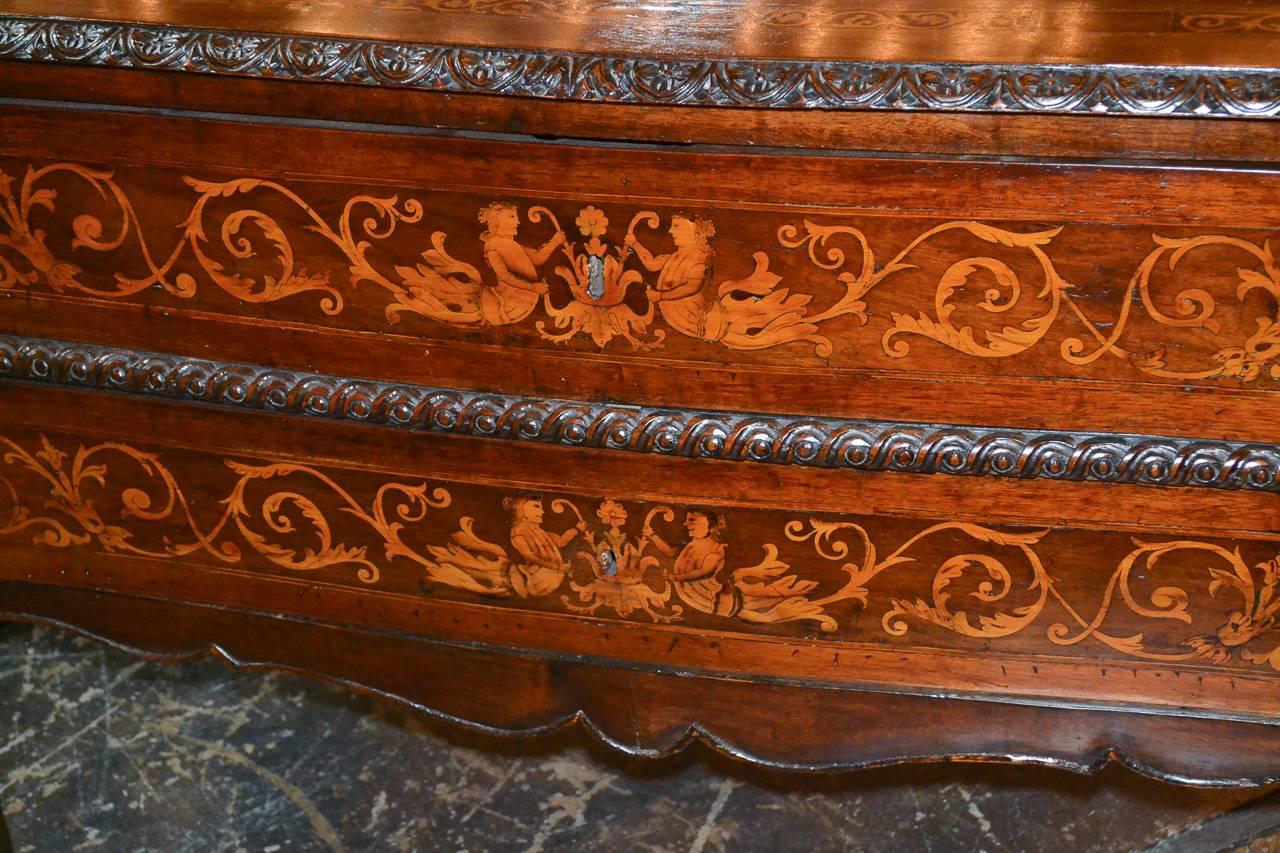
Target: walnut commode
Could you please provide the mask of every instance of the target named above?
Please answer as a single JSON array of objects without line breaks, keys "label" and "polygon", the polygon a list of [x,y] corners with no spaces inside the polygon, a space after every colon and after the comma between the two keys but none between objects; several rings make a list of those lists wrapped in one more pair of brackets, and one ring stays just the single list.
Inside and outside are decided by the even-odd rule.
[{"label": "walnut commode", "polygon": [[751,761],[810,769],[941,758],[1043,762],[1086,771],[1113,759],[1150,774],[1192,784],[1259,784],[1280,779],[1280,396],[1280,124],[1280,5],[1215,2],[1184,13],[1151,2],[986,3],[926,13],[881,0],[834,12],[799,3],[648,4],[394,0],[217,6],[190,0],[103,5],[86,0],[0,0],[0,617],[62,626],[161,659],[217,652],[235,666],[288,668],[381,694],[477,728],[534,734],[576,721],[630,754],[663,755],[698,739]]}]

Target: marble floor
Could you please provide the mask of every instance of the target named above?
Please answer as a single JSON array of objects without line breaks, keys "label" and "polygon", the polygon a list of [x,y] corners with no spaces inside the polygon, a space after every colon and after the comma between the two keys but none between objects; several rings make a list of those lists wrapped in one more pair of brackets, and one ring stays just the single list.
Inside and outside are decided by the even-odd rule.
[{"label": "marble floor", "polygon": [[946,765],[812,777],[750,769],[699,748],[659,764],[619,760],[576,730],[530,743],[473,735],[368,698],[287,675],[232,672],[212,659],[177,667],[136,661],[125,654],[51,630],[2,624],[0,635],[0,801],[17,851],[162,851],[168,853],[227,851],[691,851],[878,851],[1151,850],[1155,853],[1224,849],[1280,850],[1280,812],[1270,791],[1195,790],[1160,784],[1113,766],[1092,779],[1040,768]]}]

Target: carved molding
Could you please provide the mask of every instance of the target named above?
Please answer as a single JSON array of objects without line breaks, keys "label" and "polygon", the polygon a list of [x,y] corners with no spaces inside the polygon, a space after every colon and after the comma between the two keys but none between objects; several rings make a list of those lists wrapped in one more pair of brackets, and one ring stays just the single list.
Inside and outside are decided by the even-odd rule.
[{"label": "carved molding", "polygon": [[0,336],[0,378],[84,387],[258,410],[337,418],[413,430],[677,456],[874,471],[891,471],[1280,491],[1280,449],[1268,445],[1119,434],[1083,434],[668,409],[474,392],[340,377],[62,341]]},{"label": "carved molding", "polygon": [[484,93],[603,102],[679,105],[937,111],[1270,117],[1280,114],[1280,74],[1272,70],[1127,66],[975,65],[865,62],[653,59],[502,48],[474,48],[351,39],[218,31],[103,22],[55,20],[9,15],[0,17],[0,58],[115,67],[147,68],[202,73],[350,83],[462,93]]}]

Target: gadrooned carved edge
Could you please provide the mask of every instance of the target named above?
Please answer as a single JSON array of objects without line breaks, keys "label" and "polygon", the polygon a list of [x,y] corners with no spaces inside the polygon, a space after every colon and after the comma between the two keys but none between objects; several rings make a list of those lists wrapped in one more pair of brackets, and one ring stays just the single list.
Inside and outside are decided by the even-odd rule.
[{"label": "gadrooned carved edge", "polygon": [[211,30],[0,15],[0,58],[315,81],[328,81],[462,93],[482,93],[601,102],[836,109],[1264,117],[1280,116],[1280,69],[1113,66],[943,64],[824,61],[654,59],[518,49],[468,47]]},{"label": "gadrooned carved edge", "polygon": [[362,380],[52,340],[0,336],[0,378],[59,384],[259,410],[342,419],[404,429],[666,455],[857,470],[949,474],[1280,491],[1280,449],[1270,445],[1117,434],[1084,434],[681,410],[503,395]]}]

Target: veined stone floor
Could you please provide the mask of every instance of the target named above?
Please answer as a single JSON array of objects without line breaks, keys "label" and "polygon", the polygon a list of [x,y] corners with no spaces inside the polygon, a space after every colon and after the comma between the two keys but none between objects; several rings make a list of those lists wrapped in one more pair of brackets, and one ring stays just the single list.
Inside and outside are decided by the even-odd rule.
[{"label": "veined stone floor", "polygon": [[234,672],[211,658],[180,666],[139,662],[123,653],[49,629],[0,624],[0,801],[17,851],[160,851],[174,853],[309,851],[771,851],[1109,851],[1276,850],[1280,813],[1268,791],[1195,790],[1156,783],[1114,766],[1091,779],[1043,768],[976,765],[939,765],[812,777],[750,769],[698,747],[662,764],[618,759],[577,730],[530,743],[473,735],[372,699],[288,675]]}]

